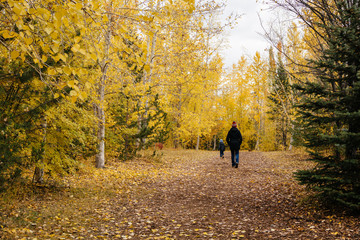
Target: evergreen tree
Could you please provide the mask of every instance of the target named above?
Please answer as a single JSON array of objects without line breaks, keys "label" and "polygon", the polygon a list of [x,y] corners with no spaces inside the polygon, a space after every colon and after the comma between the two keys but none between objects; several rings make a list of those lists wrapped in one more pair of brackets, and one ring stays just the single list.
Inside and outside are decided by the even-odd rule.
[{"label": "evergreen tree", "polygon": [[13,182],[21,175],[23,168],[28,168],[39,163],[39,160],[43,157],[44,147],[40,133],[42,129],[41,120],[46,110],[56,102],[50,96],[50,89],[47,87],[43,87],[38,79],[38,75],[34,68],[28,65],[24,65],[19,61],[8,62],[7,58],[1,58],[0,61],[0,190],[8,187],[8,184]]},{"label": "evergreen tree", "polygon": [[275,122],[276,126],[276,142],[281,144],[283,151],[287,149],[289,142],[289,138],[288,138],[290,127],[290,110],[292,106],[290,97],[291,91],[288,74],[285,68],[281,55],[281,45],[279,42],[278,47],[278,60],[276,66],[272,47],[269,52],[270,64],[271,68],[270,69],[270,75],[271,89],[270,93],[268,97],[270,101],[270,109],[271,119]]},{"label": "evergreen tree", "polygon": [[296,85],[302,96],[301,102],[298,106],[299,114],[298,120],[302,126],[305,141],[304,145],[309,149],[312,156],[310,160],[318,163],[313,169],[299,171],[295,174],[301,184],[305,184],[327,203],[336,203],[354,210],[360,210],[360,154],[359,149],[360,141],[360,59],[358,54],[360,49],[360,1],[334,1],[334,4],[327,1],[315,4],[311,1],[305,1],[297,0],[314,16],[310,18],[302,18],[320,35],[327,49],[320,53],[319,58],[311,62],[317,81],[308,81],[301,85]]}]

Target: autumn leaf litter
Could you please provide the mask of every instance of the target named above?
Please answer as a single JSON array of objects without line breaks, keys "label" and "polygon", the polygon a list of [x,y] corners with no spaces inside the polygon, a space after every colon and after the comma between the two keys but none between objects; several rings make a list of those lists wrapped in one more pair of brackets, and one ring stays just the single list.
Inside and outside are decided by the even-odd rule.
[{"label": "autumn leaf litter", "polygon": [[272,239],[355,239],[360,238],[359,218],[350,216],[330,214],[320,210],[305,202],[305,190],[293,180],[293,172],[299,168],[306,168],[308,163],[304,161],[305,155],[288,152],[240,152],[240,163],[237,169],[231,167],[229,152],[224,160],[220,159],[217,152],[204,151],[166,150],[160,160],[139,159],[123,163],[115,162],[109,164],[108,168],[99,171],[86,164],[81,173],[67,179],[68,188],[55,191],[37,192],[21,200],[3,201],[0,208],[0,239]]}]

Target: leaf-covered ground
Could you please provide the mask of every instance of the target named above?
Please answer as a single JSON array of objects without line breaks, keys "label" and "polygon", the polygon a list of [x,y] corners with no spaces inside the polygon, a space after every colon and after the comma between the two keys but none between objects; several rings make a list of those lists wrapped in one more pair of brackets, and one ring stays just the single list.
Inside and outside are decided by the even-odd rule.
[{"label": "leaf-covered ground", "polygon": [[76,176],[66,178],[61,189],[38,188],[19,199],[3,196],[0,207],[0,239],[272,239],[360,239],[359,218],[342,215],[331,215],[312,207],[304,202],[304,189],[293,180],[292,173],[299,168],[305,168],[307,163],[302,160],[304,156],[299,154],[279,152],[266,153],[256,152],[241,152],[239,168],[231,168],[229,151],[224,160],[220,159],[217,152],[193,151],[176,151],[166,150],[161,160],[149,160],[145,158],[123,163],[110,163],[107,168],[102,170],[94,169],[87,162]]}]

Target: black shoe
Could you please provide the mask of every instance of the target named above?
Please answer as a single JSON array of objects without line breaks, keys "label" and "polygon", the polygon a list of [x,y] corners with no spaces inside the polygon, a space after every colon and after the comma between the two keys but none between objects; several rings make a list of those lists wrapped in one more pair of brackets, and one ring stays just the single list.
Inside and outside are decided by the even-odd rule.
[{"label": "black shoe", "polygon": [[238,164],[237,165],[236,163],[235,168],[238,168]]}]

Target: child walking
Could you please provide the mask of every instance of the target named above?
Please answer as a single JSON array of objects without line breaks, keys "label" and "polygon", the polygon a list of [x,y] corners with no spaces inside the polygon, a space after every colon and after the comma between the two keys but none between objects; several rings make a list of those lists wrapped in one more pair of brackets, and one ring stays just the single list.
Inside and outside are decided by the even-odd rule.
[{"label": "child walking", "polygon": [[224,159],[225,144],[224,143],[222,139],[220,139],[219,147],[220,153],[220,158]]}]

